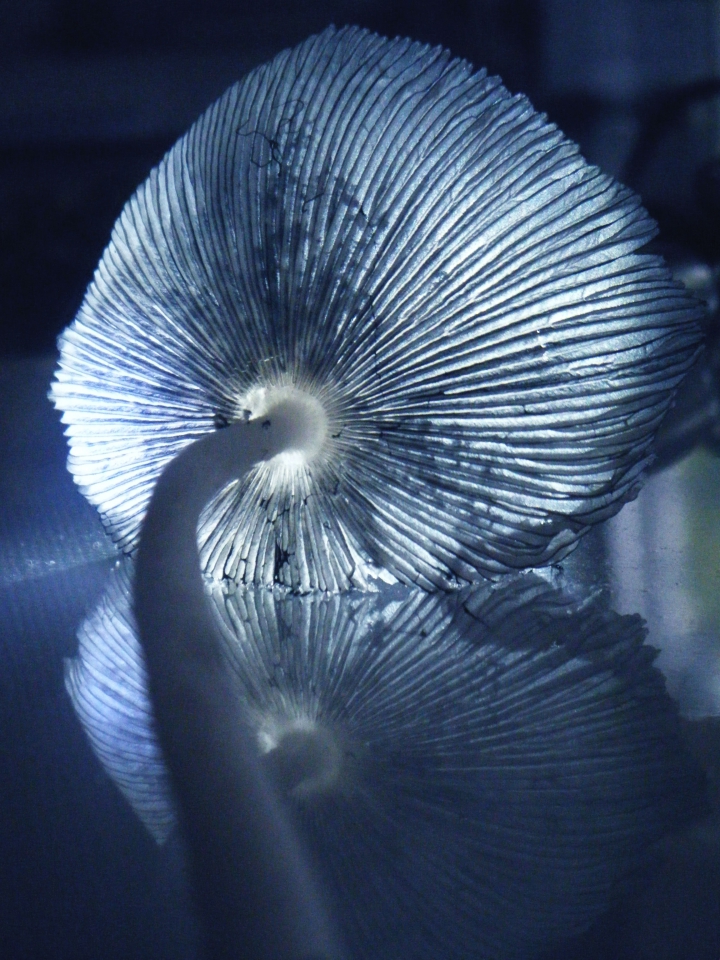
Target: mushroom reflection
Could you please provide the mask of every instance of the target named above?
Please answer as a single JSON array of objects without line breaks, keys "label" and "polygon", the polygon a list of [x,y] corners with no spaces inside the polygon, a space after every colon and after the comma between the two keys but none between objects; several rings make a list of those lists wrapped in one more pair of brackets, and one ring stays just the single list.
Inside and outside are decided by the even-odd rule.
[{"label": "mushroom reflection", "polygon": [[[216,586],[210,598],[232,676],[262,762],[281,790],[319,870],[351,956],[361,958],[526,958],[585,927],[606,906],[612,882],[633,866],[644,847],[693,813],[699,781],[680,743],[676,715],[646,646],[641,619],[606,612],[599,601],[577,603],[531,575],[502,586],[446,597],[395,585],[377,593],[294,596],[241,588],[229,593]],[[154,733],[143,661],[132,614],[130,561],[118,566],[105,597],[81,629],[79,656],[68,664],[67,684],[79,716],[105,766],[158,840],[167,837],[175,815]]]},{"label": "mushroom reflection", "polygon": [[333,592],[390,576],[428,588],[474,581],[481,575],[544,564],[567,553],[591,524],[612,515],[636,491],[655,429],[698,349],[698,309],[655,257],[635,253],[655,232],[637,198],[579,157],[577,148],[521,97],[446,52],[401,39],[387,40],[356,28],[329,29],[253,71],[215,103],[175,146],[125,207],[74,324],[62,335],[60,367],[51,393],[67,426],[73,475],[124,550],[133,551],[154,484],[164,467],[186,444],[228,421],[257,416],[287,396],[304,402],[325,426],[325,439],[312,464],[298,458],[259,467],[217,496],[201,524],[202,564],[214,579]]}]

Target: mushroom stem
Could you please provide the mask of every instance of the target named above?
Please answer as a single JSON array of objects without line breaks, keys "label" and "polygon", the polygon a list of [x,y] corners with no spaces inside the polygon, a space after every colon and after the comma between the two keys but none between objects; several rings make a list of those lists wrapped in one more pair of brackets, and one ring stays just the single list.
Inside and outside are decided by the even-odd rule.
[{"label": "mushroom stem", "polygon": [[261,419],[232,425],[192,444],[168,465],[157,483],[143,527],[136,568],[135,610],[146,661],[158,734],[171,775],[189,849],[198,906],[206,926],[211,960],[241,956],[247,960],[299,960],[304,957],[335,958],[342,956],[313,873],[283,806],[270,784],[221,653],[220,641],[205,597],[197,543],[198,516],[212,495],[234,478],[239,478],[258,462],[289,451],[317,449],[316,427],[293,402],[283,401]]}]

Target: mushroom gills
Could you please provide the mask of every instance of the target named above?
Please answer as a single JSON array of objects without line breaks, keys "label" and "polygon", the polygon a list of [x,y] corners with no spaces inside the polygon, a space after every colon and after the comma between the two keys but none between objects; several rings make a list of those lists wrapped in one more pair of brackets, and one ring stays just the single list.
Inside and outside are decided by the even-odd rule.
[{"label": "mushroom gills", "polygon": [[203,114],[127,202],[75,320],[60,338],[60,364],[50,393],[67,429],[72,474],[124,552],[134,553],[151,492],[164,466],[190,442],[284,394],[302,398],[317,426],[314,458],[288,452],[221,492],[203,513],[199,531],[203,569],[212,580],[335,593],[396,580],[430,589],[454,587],[562,559],[592,525],[614,515],[638,491],[656,430],[700,348],[702,309],[672,277],[660,258],[641,251],[656,229],[635,195],[584,160],[575,144],[500,81],[443,50],[354,28],[330,28],[248,73]]}]

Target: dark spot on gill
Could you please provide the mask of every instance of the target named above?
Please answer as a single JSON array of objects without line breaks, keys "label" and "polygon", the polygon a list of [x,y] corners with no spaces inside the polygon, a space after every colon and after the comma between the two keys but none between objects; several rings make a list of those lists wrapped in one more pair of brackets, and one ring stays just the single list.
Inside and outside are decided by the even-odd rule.
[{"label": "dark spot on gill", "polygon": [[275,568],[276,574],[288,561],[290,553],[281,547],[277,542],[275,545]]}]

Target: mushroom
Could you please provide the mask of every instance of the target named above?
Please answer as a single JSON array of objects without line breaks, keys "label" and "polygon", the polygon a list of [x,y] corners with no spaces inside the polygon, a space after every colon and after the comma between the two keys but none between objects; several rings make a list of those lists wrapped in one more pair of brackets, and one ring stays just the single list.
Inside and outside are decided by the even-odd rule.
[{"label": "mushroom", "polygon": [[591,525],[612,515],[637,491],[655,430],[699,348],[699,306],[674,282],[658,257],[637,252],[656,231],[636,196],[582,159],[577,148],[521,97],[445,50],[351,28],[330,28],[254,70],[227,91],[174,146],[125,207],[75,321],[60,339],[60,365],[50,393],[66,424],[72,474],[124,551],[134,552],[153,487],[164,466],[188,444],[226,423],[259,418],[281,401],[301,405],[318,426],[319,450],[265,461],[218,493],[204,515],[199,530],[203,569],[214,580],[334,592],[383,580],[446,588],[557,560],[570,551]]},{"label": "mushroom", "polygon": [[[635,866],[648,844],[693,815],[699,791],[695,770],[681,743],[676,711],[654,666],[640,617],[612,614],[598,598],[582,600],[562,593],[532,574],[497,585],[443,596],[396,584],[377,592],[295,595],[249,588],[208,586],[208,608],[260,765],[282,795],[351,956],[360,960],[529,958],[587,927],[607,906],[613,881]],[[152,721],[146,670],[133,613],[131,560],[117,568],[103,600],[81,628],[79,657],[68,663],[66,681],[77,711],[104,765],[159,841],[169,834],[176,815]],[[219,737],[233,736],[221,715]]]}]

